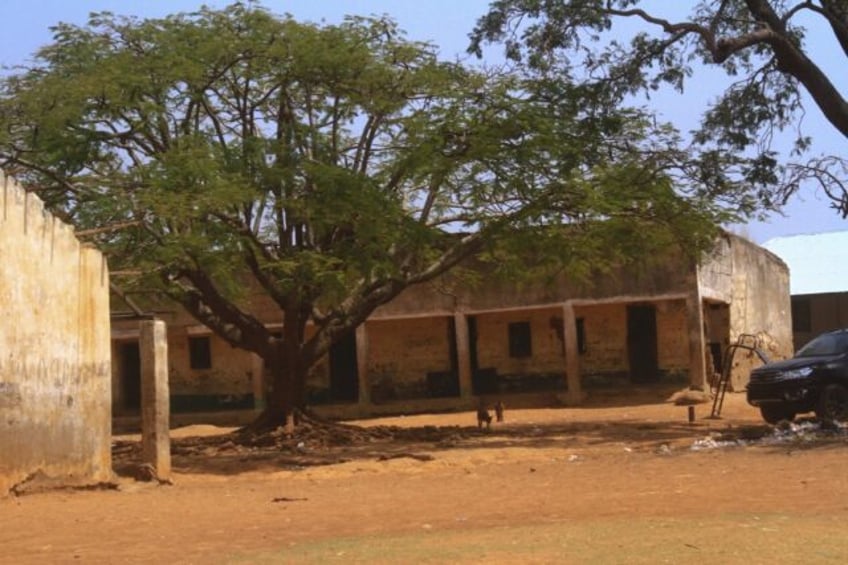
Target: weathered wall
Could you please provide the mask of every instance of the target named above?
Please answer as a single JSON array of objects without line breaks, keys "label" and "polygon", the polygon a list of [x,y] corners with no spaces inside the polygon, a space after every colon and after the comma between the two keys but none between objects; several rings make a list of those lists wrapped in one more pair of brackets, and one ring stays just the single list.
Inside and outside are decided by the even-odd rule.
[{"label": "weathered wall", "polygon": [[717,302],[730,303],[733,297],[734,264],[732,244],[737,238],[729,236],[717,238],[715,247],[707,254],[698,270],[701,295],[706,299]]},{"label": "weathered wall", "polygon": [[[395,301],[378,309],[365,325],[368,345],[356,353],[367,352],[367,358],[358,360],[364,370],[360,383],[361,399],[428,399],[428,374],[447,373],[455,379],[470,360],[470,354],[453,367],[451,357],[460,344],[450,338],[450,326],[457,312],[476,326],[476,368],[496,373],[501,392],[517,390],[516,381],[525,376],[530,391],[564,386],[565,362],[562,323],[565,301],[569,302],[577,319],[582,319],[586,349],[578,355],[580,371],[587,386],[627,382],[630,373],[628,345],[628,305],[653,305],[656,312],[657,364],[661,378],[687,380],[692,369],[689,336],[693,324],[687,305],[697,271],[703,302],[707,346],[725,346],[731,335],[731,317],[736,331],[761,331],[781,347],[785,339],[782,332],[790,326],[786,307],[767,312],[789,291],[785,265],[768,252],[734,236],[726,236],[698,271],[687,258],[675,255],[651,258],[626,270],[598,277],[589,284],[579,284],[565,280],[516,283],[483,276],[481,284],[471,287],[447,277],[433,283],[409,288]],[[199,332],[202,328],[184,312],[176,310],[168,320],[172,386],[174,397],[197,394],[245,395],[259,386],[250,380],[257,360],[212,336],[212,370],[190,370],[188,364],[188,326]],[[530,322],[533,356],[518,359],[509,355],[509,323]],[[280,327],[281,314],[265,295],[249,290],[243,300],[271,327]],[[308,384],[309,392],[325,393],[332,384],[326,359],[313,368]],[[473,389],[478,390],[480,374],[483,370],[472,375]],[[743,367],[735,373],[748,375]]]},{"label": "weathered wall", "polygon": [[575,281],[562,274],[557,280],[541,284],[536,281],[520,281],[508,280],[482,272],[479,283],[472,285],[447,275],[431,283],[413,286],[407,289],[391,302],[377,309],[371,319],[429,313],[439,313],[449,316],[458,305],[468,311],[479,311],[526,307],[531,308],[560,304],[567,300],[600,301],[623,296],[638,297],[654,297],[686,293],[690,285],[689,275],[692,271],[679,255],[670,253],[666,256],[647,258],[641,262],[606,273],[601,273],[587,281]]},{"label": "weathered wall", "polygon": [[[233,347],[214,334],[188,334],[184,328],[176,328],[168,336],[169,364],[169,384],[172,395],[236,395],[249,394],[252,390],[250,369],[251,365],[251,357],[248,351]],[[208,338],[210,343],[211,368],[203,369],[192,368],[190,362],[189,343],[190,337]]]},{"label": "weathered wall", "polygon": [[[629,372],[629,362],[627,338],[627,303],[605,303],[575,308],[575,315],[584,320],[585,351],[580,355],[581,372],[590,385],[594,376],[615,375],[622,375]],[[684,300],[665,300],[651,303],[656,309],[657,339],[657,361],[659,370],[665,375],[683,375],[688,374],[689,353],[686,332],[686,309]]]},{"label": "weathered wall", "polygon": [[[474,315],[477,336],[476,343],[477,365],[480,369],[495,370],[504,392],[518,387],[518,380],[537,381],[541,378],[549,378],[544,382],[535,382],[539,386],[551,388],[564,386],[565,363],[562,336],[562,308],[541,308],[482,313]],[[399,398],[426,397],[426,376],[428,372],[451,371],[448,317],[431,318],[404,318],[372,321],[367,324],[369,343],[368,375],[370,383],[378,388],[391,386]],[[575,313],[584,323],[585,349],[580,355],[581,371],[590,382],[593,377],[617,376],[626,378],[629,368],[627,337],[627,303],[600,303],[576,308]],[[686,303],[682,299],[653,302],[656,311],[659,370],[666,375],[687,375],[689,361],[686,331]],[[510,357],[508,325],[515,322],[529,322],[532,354],[528,357]]]},{"label": "weathered wall", "polygon": [[[562,309],[544,309],[509,311],[476,315],[478,332],[477,347],[479,367],[493,367],[501,376],[564,373],[564,353],[562,337]],[[529,322],[531,330],[531,344],[532,354],[528,357],[510,357],[508,324],[515,322]]]},{"label": "weathered wall", "polygon": [[687,336],[687,330],[686,305],[684,300],[677,301],[665,301],[657,303],[658,362],[660,370],[672,374],[688,374],[689,368],[689,348]]},{"label": "weathered wall", "polygon": [[[496,371],[502,392],[532,388],[551,390],[564,388],[565,365],[562,336],[562,307],[515,309],[471,314],[477,323],[477,367]],[[427,373],[452,372],[451,351],[450,316],[440,315],[437,309],[432,316],[372,319],[366,325],[368,337],[367,382],[375,400],[428,398]],[[211,335],[213,368],[206,370],[190,369],[188,347],[189,331],[173,322],[169,331],[170,364],[172,391],[178,412],[185,408],[188,396],[244,396],[252,391],[251,358],[245,352],[232,348],[217,337]],[[629,369],[627,342],[627,301],[596,303],[590,300],[576,308],[577,317],[583,319],[586,343],[585,351],[580,354],[581,369],[587,383],[606,382],[610,376],[626,380]],[[667,375],[685,374],[688,370],[685,301],[680,299],[653,301],[657,314],[658,362],[660,371]],[[525,358],[514,358],[509,355],[509,325],[513,322],[530,322],[533,354]],[[312,369],[308,385],[311,390],[325,391],[330,385],[328,363],[325,359]]]},{"label": "weathered wall", "polygon": [[[234,348],[219,337],[206,331],[199,331],[196,323],[189,326],[168,326],[168,356],[169,388],[173,400],[172,404],[175,412],[190,410],[200,411],[231,407],[246,408],[253,405],[252,396],[254,392],[253,358],[250,352],[242,349]],[[117,413],[132,414],[139,410],[138,398],[128,398],[126,380],[132,379],[125,358],[124,344],[138,344],[138,321],[123,320],[113,323],[112,366],[111,374],[113,410]],[[189,342],[191,338],[208,338],[210,346],[210,368],[191,368]]]},{"label": "weathered wall", "polygon": [[[760,347],[772,361],[791,357],[793,352],[793,341],[791,325],[791,304],[788,266],[775,255],[742,238],[732,237],[732,295],[729,306],[730,341],[736,341],[741,334],[752,334],[757,336]],[[733,390],[744,390],[751,369],[762,364],[754,354],[742,354],[735,357],[731,383]]]},{"label": "weathered wall", "polygon": [[80,245],[71,228],[44,211],[40,200],[20,188],[13,180],[0,176],[0,303],[3,307],[3,319],[0,325],[0,497],[31,476],[67,484],[108,480],[111,475],[110,349],[108,272],[105,260],[98,251]]},{"label": "weathered wall", "polygon": [[576,317],[584,319],[585,337],[585,350],[581,355],[581,372],[586,380],[587,376],[628,372],[626,312],[626,304],[600,304],[575,309]]},{"label": "weathered wall", "polygon": [[403,398],[419,398],[427,396],[427,373],[451,371],[449,331],[449,318],[445,317],[422,318],[387,320],[369,322],[367,326],[369,344],[368,367],[368,380],[379,400],[381,396]]}]

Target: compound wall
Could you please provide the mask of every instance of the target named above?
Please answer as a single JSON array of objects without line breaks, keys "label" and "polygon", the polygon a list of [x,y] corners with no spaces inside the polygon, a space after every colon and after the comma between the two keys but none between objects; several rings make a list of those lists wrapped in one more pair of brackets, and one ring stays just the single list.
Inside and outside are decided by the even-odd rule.
[{"label": "compound wall", "polygon": [[106,261],[99,251],[80,244],[71,228],[44,210],[42,202],[34,195],[25,191],[12,179],[0,174],[0,377],[0,497],[19,489],[32,480],[54,485],[77,485],[108,480],[111,476],[111,413],[109,283]]}]

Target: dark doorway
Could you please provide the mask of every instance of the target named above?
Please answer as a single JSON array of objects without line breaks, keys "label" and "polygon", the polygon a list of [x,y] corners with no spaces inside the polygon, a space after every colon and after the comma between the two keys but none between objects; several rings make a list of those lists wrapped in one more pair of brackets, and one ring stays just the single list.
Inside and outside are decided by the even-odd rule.
[{"label": "dark doorway", "polygon": [[127,342],[120,344],[120,367],[121,373],[120,377],[122,401],[122,408],[127,411],[134,412],[140,411],[141,399],[141,374],[140,351],[138,342]]},{"label": "dark doorway", "polygon": [[457,344],[457,335],[455,319],[452,316],[447,319],[447,336],[449,348],[450,366],[450,371],[445,371],[429,372],[427,375],[428,392],[430,397],[438,398],[451,397],[457,397],[460,395],[459,374],[459,364]]},{"label": "dark doorway", "polygon": [[330,383],[330,396],[332,401],[339,402],[358,402],[359,393],[358,370],[355,332],[350,332],[330,348],[329,357]]},{"label": "dark doorway", "polygon": [[627,343],[631,383],[646,383],[655,382],[659,379],[657,343],[656,311],[653,305],[627,306]]}]

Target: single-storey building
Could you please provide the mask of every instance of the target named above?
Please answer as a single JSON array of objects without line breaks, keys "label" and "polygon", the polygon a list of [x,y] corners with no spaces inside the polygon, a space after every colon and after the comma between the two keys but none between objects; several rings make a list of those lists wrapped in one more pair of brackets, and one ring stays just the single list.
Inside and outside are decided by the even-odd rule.
[{"label": "single-storey building", "polygon": [[[381,307],[347,339],[335,345],[326,359],[313,369],[308,385],[310,407],[328,416],[349,417],[391,413],[471,408],[481,396],[489,400],[508,397],[513,405],[525,401],[579,404],[591,389],[668,381],[704,389],[719,366],[723,350],[741,334],[755,334],[771,358],[788,357],[792,350],[788,269],[776,255],[736,235],[723,234],[700,264],[673,253],[587,281],[570,280],[565,274],[552,280],[512,282],[484,276],[472,287],[450,276],[405,290],[395,301]],[[173,411],[260,407],[264,406],[263,363],[256,355],[234,348],[176,308],[158,313],[168,324],[171,403]],[[138,407],[139,358],[136,323],[112,312],[114,410],[118,414],[131,412]],[[281,313],[259,292],[247,298],[250,308],[271,328],[281,328]],[[754,360],[741,356],[732,370],[732,387],[741,391]]]},{"label": "single-storey building", "polygon": [[774,238],[764,243],[764,247],[780,257],[789,267],[791,276],[790,285],[792,322],[795,351],[817,335],[827,331],[848,327],[848,231],[793,235]]}]

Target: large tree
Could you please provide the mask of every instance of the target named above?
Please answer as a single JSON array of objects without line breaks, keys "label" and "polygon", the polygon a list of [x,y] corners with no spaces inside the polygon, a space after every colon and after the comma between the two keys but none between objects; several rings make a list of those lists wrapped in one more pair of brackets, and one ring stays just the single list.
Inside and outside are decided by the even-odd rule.
[{"label": "large tree", "polygon": [[[391,20],[351,18],[336,26],[300,23],[248,3],[143,21],[95,13],[87,26],[57,25],[53,43],[38,51],[33,65],[3,79],[0,103],[0,152],[2,166],[43,197],[50,208],[90,234],[108,254],[125,290],[155,290],[175,301],[230,344],[259,354],[274,375],[266,420],[278,420],[304,406],[307,373],[333,344],[406,288],[441,277],[472,257],[506,268],[518,257],[534,257],[539,265],[583,272],[679,242],[701,249],[717,223],[752,210],[751,194],[715,180],[725,164],[719,159],[706,168],[690,169],[673,131],[578,85],[540,75],[477,69],[437,60],[432,46],[406,40]],[[285,323],[281,336],[268,329],[239,293],[249,279],[279,306]]]},{"label": "large tree", "polygon": [[[693,138],[699,150],[707,146],[723,152],[744,152],[750,157],[742,168],[745,174],[772,188],[762,194],[766,205],[783,203],[807,180],[821,186],[843,218],[848,216],[848,166],[842,155],[805,156],[811,141],[800,126],[805,110],[803,92],[837,132],[848,138],[848,104],[829,72],[848,62],[848,6],[843,0],[705,0],[691,6],[688,16],[682,17],[680,3],[643,0],[495,0],[473,31],[471,50],[478,53],[486,41],[503,42],[509,57],[615,90],[621,97],[669,85],[682,91],[699,64],[721,68],[730,78],[727,89],[705,107],[701,125]],[[775,131],[793,127],[798,133],[792,155],[781,155],[774,145]],[[808,48],[813,33],[820,44],[830,45],[832,50],[814,53]],[[616,23],[641,23],[638,33],[630,26],[620,33]]]}]

